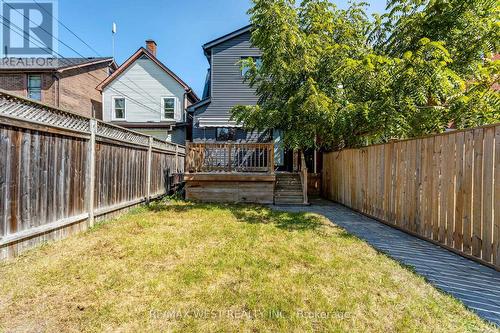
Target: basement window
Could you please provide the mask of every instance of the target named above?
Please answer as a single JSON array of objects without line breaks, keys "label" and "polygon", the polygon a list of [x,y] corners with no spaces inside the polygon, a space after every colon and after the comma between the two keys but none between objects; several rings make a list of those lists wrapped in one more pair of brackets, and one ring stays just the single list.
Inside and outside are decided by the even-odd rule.
[{"label": "basement window", "polygon": [[42,84],[41,75],[28,75],[28,98],[30,98],[36,100],[41,101],[41,96]]}]

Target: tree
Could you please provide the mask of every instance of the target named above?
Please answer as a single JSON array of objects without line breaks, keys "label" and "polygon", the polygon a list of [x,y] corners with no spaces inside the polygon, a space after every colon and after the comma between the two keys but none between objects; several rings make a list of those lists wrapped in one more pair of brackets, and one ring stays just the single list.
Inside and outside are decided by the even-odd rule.
[{"label": "tree", "polygon": [[263,130],[273,128],[283,129],[285,146],[296,148],[308,148],[318,146],[329,148],[351,147],[443,131],[450,122],[459,128],[500,121],[500,94],[490,88],[498,79],[500,63],[489,59],[499,50],[499,11],[494,1],[436,0],[404,0],[388,1],[388,14],[367,18],[364,3],[353,3],[346,9],[340,9],[326,0],[305,0],[298,4],[293,0],[253,0],[255,6],[249,11],[253,26],[252,43],[262,51],[262,59],[258,67],[252,58],[244,60],[244,65],[250,68],[246,75],[249,84],[256,89],[259,100],[258,106],[236,106],[233,110],[233,118],[244,124],[246,128]]}]

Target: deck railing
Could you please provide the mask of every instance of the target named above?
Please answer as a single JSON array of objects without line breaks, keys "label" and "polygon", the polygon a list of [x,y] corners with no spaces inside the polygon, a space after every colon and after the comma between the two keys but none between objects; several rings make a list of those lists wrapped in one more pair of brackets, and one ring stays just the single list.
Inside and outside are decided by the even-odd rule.
[{"label": "deck railing", "polygon": [[209,172],[225,172],[238,173],[249,172],[274,173],[274,143],[188,143],[186,149],[186,172],[190,173]]}]

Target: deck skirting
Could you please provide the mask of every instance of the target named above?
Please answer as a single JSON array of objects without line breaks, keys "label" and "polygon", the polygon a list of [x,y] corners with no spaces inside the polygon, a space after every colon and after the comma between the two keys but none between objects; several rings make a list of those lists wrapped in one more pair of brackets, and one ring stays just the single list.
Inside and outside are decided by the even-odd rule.
[{"label": "deck skirting", "polygon": [[274,191],[276,176],[272,174],[265,173],[261,174],[257,173],[198,173],[194,174],[185,174],[186,188],[186,199],[203,202],[249,203],[268,204],[272,204],[274,200]]}]

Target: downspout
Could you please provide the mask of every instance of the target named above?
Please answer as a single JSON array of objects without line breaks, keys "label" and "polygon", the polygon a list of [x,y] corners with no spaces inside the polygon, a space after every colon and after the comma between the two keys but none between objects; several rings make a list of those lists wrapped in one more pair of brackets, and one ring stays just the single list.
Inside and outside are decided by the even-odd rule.
[{"label": "downspout", "polygon": [[56,72],[53,76],[55,79],[56,88],[55,89],[55,101],[56,107],[60,108],[60,79],[58,74]]}]

